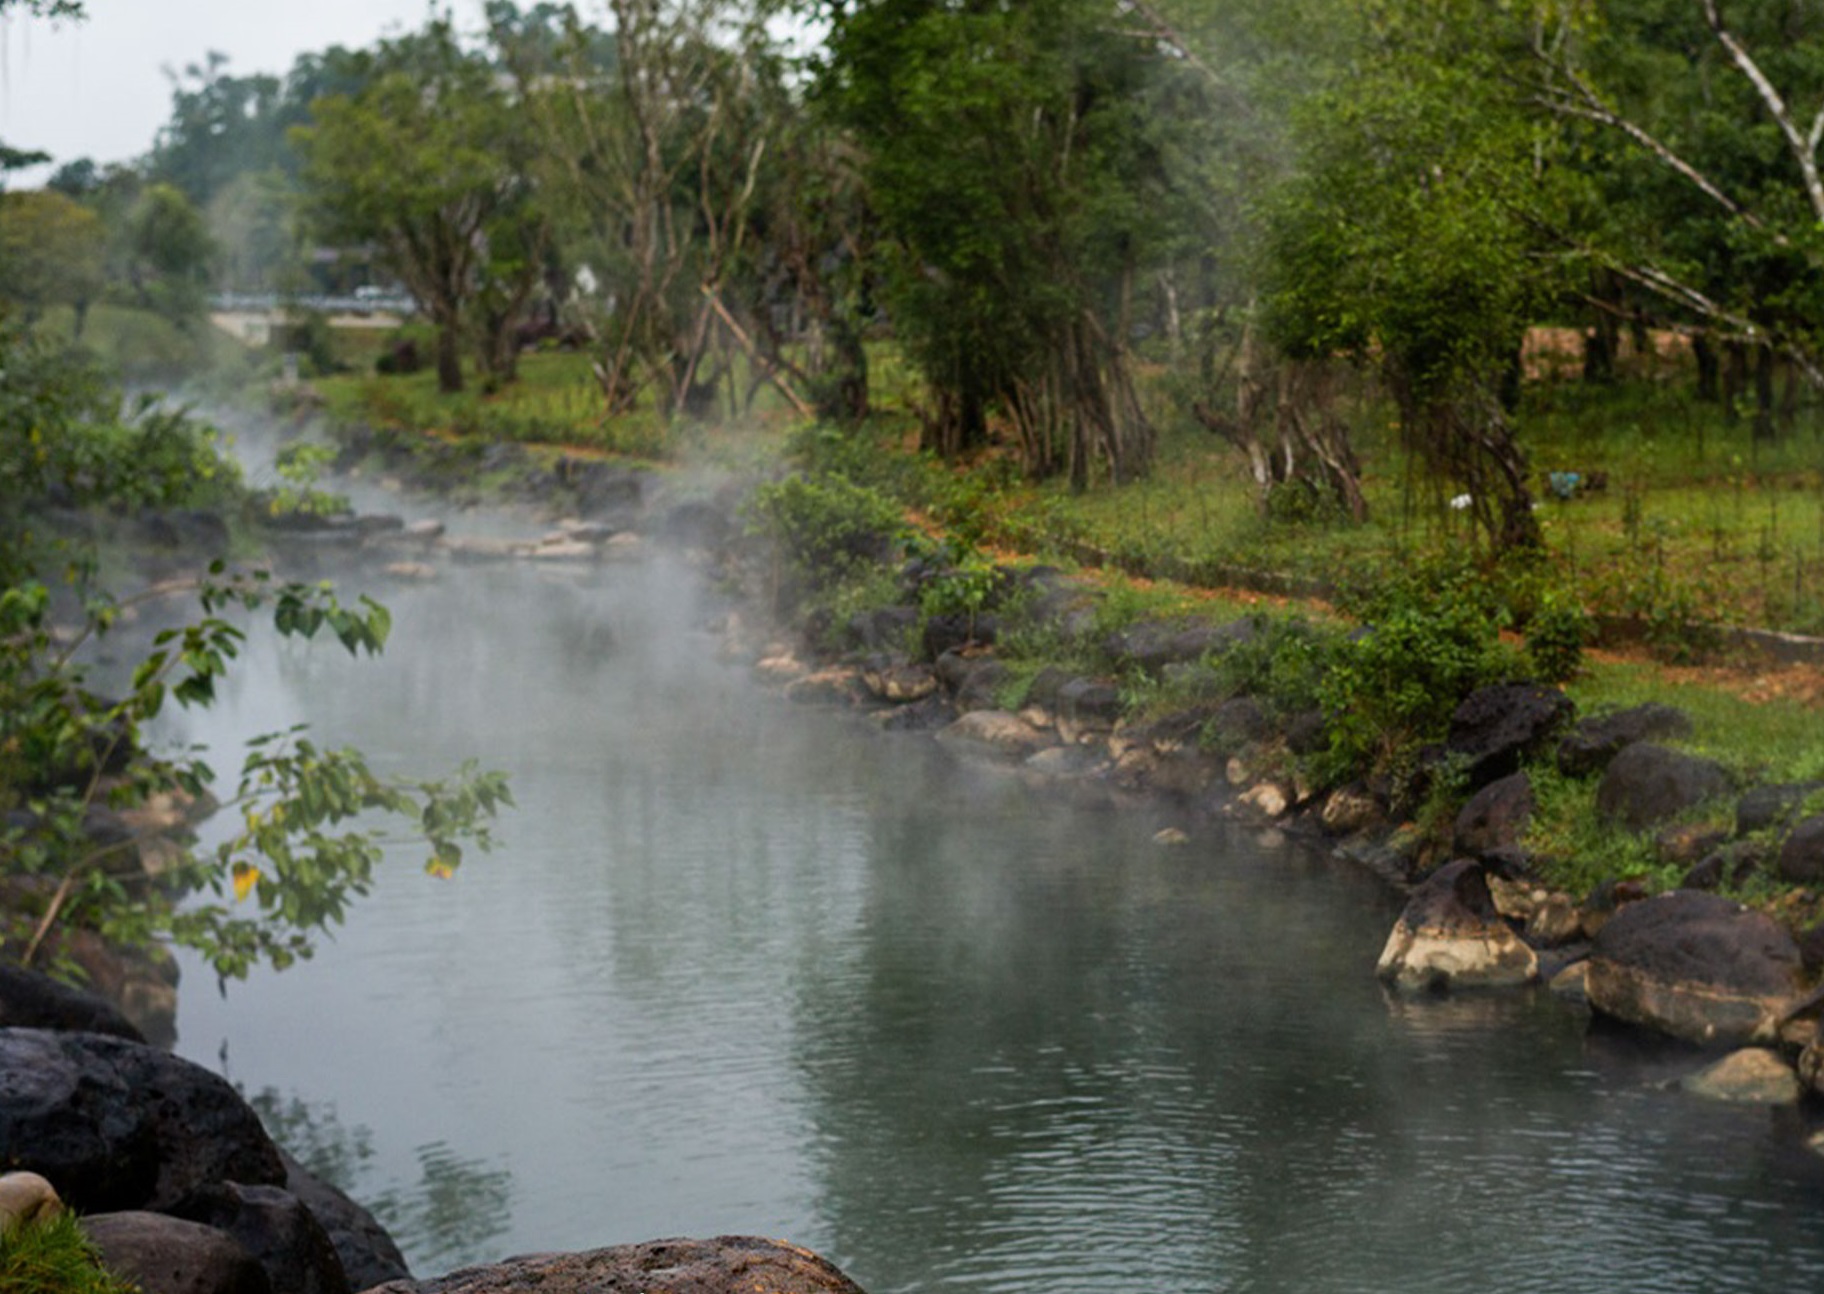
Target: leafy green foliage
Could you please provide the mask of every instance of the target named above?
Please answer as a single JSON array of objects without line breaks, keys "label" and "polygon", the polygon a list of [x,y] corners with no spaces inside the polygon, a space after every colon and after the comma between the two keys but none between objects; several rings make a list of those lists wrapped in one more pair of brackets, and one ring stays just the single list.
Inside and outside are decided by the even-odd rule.
[{"label": "leafy green foliage", "polygon": [[1414,588],[1402,581],[1392,583],[1375,599],[1365,627],[1335,648],[1317,691],[1328,721],[1329,745],[1321,770],[1331,781],[1362,773],[1400,773],[1402,764],[1421,743],[1442,737],[1455,706],[1475,688],[1513,676],[1516,662],[1498,643],[1498,624],[1490,604],[1459,587]]},{"label": "leafy green foliage", "polygon": [[841,576],[882,560],[905,530],[899,507],[886,497],[839,474],[808,475],[799,473],[756,489],[751,505],[752,516],[763,532],[771,535],[799,570],[821,576]]},{"label": "leafy green foliage", "polygon": [[[310,952],[311,936],[341,921],[351,898],[366,892],[388,836],[371,826],[374,814],[400,822],[430,847],[425,870],[447,877],[461,862],[466,841],[488,846],[487,820],[511,801],[503,776],[466,765],[447,782],[403,779],[376,774],[359,751],[321,749],[298,729],[254,739],[222,812],[237,814],[244,826],[207,855],[188,853],[164,873],[167,889],[150,895],[111,841],[91,839],[85,824],[91,806],[130,807],[164,791],[208,796],[215,774],[200,758],[165,759],[134,753],[137,726],[156,716],[167,701],[206,706],[246,640],[242,630],[217,612],[269,610],[277,633],[308,639],[325,633],[351,653],[381,651],[391,625],[387,611],[369,599],[345,608],[326,586],[272,585],[264,575],[228,576],[218,569],[199,591],[202,619],[156,635],[123,700],[107,701],[88,691],[73,656],[79,643],[56,645],[46,623],[48,590],[32,581],[0,593],[0,754],[0,797],[27,816],[0,835],[0,874],[23,895],[2,932],[9,955],[28,965],[50,946],[59,927],[83,926],[132,947],[168,938],[199,950],[223,978],[241,978],[258,961],[281,967]],[[86,632],[104,632],[112,611],[98,606]],[[205,892],[232,902],[199,901]]]},{"label": "leafy green foliage", "polygon": [[135,1294],[136,1285],[107,1271],[93,1245],[86,1238],[75,1215],[66,1211],[52,1218],[0,1229],[0,1288],[11,1294]]}]

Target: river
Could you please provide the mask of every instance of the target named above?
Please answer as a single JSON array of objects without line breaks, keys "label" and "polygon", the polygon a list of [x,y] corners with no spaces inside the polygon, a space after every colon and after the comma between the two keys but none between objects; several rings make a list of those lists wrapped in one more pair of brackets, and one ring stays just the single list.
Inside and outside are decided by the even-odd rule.
[{"label": "river", "polygon": [[[581,569],[451,568],[436,582],[379,589],[396,618],[393,646],[374,662],[257,637],[218,705],[169,733],[226,751],[251,734],[309,721],[319,741],[360,745],[380,764],[431,774],[471,755],[510,772],[519,807],[499,825],[500,847],[438,882],[399,849],[377,887],[313,961],[216,991],[208,971],[187,962],[178,1049],[241,1084],[287,1143],[383,1215],[421,1276],[505,1255],[685,1235],[758,1232],[823,1251],[872,1293],[1324,1291],[1792,1290],[1824,1288],[1824,1171],[1796,1145],[1790,1116],[1701,1105],[1659,1085],[1689,1060],[1598,1033],[1544,993],[1402,1001],[1383,994],[1371,971],[1398,904],[1377,882],[1307,846],[1155,809],[1112,810],[951,761],[924,737],[879,734],[857,716],[794,708],[718,660],[682,570],[632,564]],[[1152,843],[1163,825],[1185,826],[1187,846]]]}]

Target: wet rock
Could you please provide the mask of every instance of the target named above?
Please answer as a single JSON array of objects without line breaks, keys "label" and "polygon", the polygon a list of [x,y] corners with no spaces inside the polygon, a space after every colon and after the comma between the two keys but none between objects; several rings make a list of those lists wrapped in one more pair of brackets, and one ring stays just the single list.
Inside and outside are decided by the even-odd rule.
[{"label": "wet rock", "polygon": [[246,1186],[231,1182],[210,1185],[192,1193],[172,1210],[172,1215],[208,1226],[232,1237],[261,1265],[273,1289],[290,1294],[350,1294],[350,1284],[336,1250],[322,1224],[298,1198],[277,1186]]},{"label": "wet rock", "polygon": [[1777,862],[1778,875],[1783,879],[1794,884],[1812,885],[1824,880],[1824,815],[1818,815],[1806,819],[1797,824],[1781,846]]},{"label": "wet rock", "polygon": [[1643,900],[1648,897],[1648,891],[1641,882],[1633,880],[1606,880],[1596,886],[1579,909],[1584,938],[1593,940],[1613,916],[1625,905]]},{"label": "wet rock", "polygon": [[966,713],[936,735],[939,741],[962,754],[982,756],[1002,762],[1021,762],[1055,742],[1052,735],[1011,714],[993,710],[977,710]]},{"label": "wet rock", "polygon": [[1122,715],[1123,705],[1119,691],[1114,684],[1102,680],[1080,677],[1069,679],[1057,688],[1055,707],[1059,717],[1074,732],[1093,731],[1106,731],[1113,728]]},{"label": "wet rock", "polygon": [[1443,866],[1415,890],[1391,933],[1377,965],[1377,976],[1401,989],[1504,987],[1529,983],[1538,977],[1538,957],[1496,912],[1481,865],[1473,860],[1458,860]]},{"label": "wet rock", "polygon": [[1325,830],[1333,835],[1346,836],[1373,829],[1385,823],[1385,818],[1378,801],[1361,785],[1353,785],[1335,790],[1326,799],[1320,814],[1320,821]]},{"label": "wet rock", "polygon": [[1649,703],[1640,706],[1578,722],[1559,744],[1555,756],[1558,769],[1567,776],[1582,777],[1602,772],[1620,751],[1639,742],[1684,739],[1692,734],[1691,720],[1681,711],[1663,704]]},{"label": "wet rock", "polygon": [[1092,776],[1106,769],[1108,765],[1107,757],[1091,745],[1062,745],[1039,751],[1025,761],[1025,766],[1033,772],[1046,777],[1065,778],[1080,778]]},{"label": "wet rock", "polygon": [[1714,761],[1653,744],[1639,743],[1625,748],[1609,764],[1598,787],[1596,806],[1599,816],[1637,831],[1655,827],[1698,805],[1725,795],[1730,789],[1729,778],[1722,766]]},{"label": "wet rock", "polygon": [[1714,890],[1725,883],[1741,885],[1770,860],[1770,851],[1761,844],[1751,841],[1738,841],[1723,845],[1708,854],[1688,870],[1681,882],[1681,888],[1699,890]]},{"label": "wet rock", "polygon": [[198,1223],[152,1212],[124,1211],[84,1217],[83,1228],[109,1268],[138,1284],[142,1294],[276,1294],[260,1263],[229,1235]]},{"label": "wet rock", "polygon": [[1587,988],[1588,966],[1587,959],[1568,965],[1551,977],[1548,986],[1550,992],[1560,999],[1577,1006],[1588,1006]]},{"label": "wet rock", "polygon": [[784,692],[787,699],[797,704],[820,705],[838,705],[853,704],[867,693],[858,670],[845,667],[833,667],[813,671],[793,680],[786,685]]},{"label": "wet rock", "polygon": [[408,540],[429,544],[442,537],[446,531],[445,523],[435,519],[424,519],[405,525],[401,537]]},{"label": "wet rock", "polygon": [[863,651],[896,654],[913,650],[920,618],[919,612],[912,607],[891,606],[858,613],[851,617],[845,628],[848,638]]},{"label": "wet rock", "polygon": [[570,1254],[551,1254],[520,1258],[496,1265],[468,1268],[433,1280],[388,1282],[371,1294],[591,1294],[662,1290],[666,1294],[864,1294],[837,1267],[810,1251],[780,1241],[746,1237],[721,1237],[710,1240],[671,1239]]},{"label": "wet rock", "polygon": [[990,614],[966,615],[932,615],[925,620],[922,641],[925,658],[935,661],[946,653],[970,647],[992,645],[996,640],[999,625],[996,617]]},{"label": "wet rock", "polygon": [[1473,795],[1458,814],[1453,827],[1454,850],[1460,855],[1477,856],[1500,847],[1515,844],[1524,833],[1537,806],[1530,778],[1523,772],[1517,772],[1492,782]]},{"label": "wet rock", "polygon": [[1661,862],[1674,866],[1692,866],[1719,849],[1729,838],[1728,831],[1708,823],[1674,824],[1661,830],[1655,838],[1655,850]]},{"label": "wet rock", "polygon": [[170,1207],[204,1185],[225,1180],[276,1185],[286,1176],[277,1151],[254,1113],[226,1081],[189,1062],[139,1043],[100,1035],[25,1029],[0,1029],[0,1162],[42,1173],[77,1211]]},{"label": "wet rock", "polygon": [[1261,782],[1243,793],[1238,799],[1240,804],[1269,819],[1276,819],[1283,816],[1291,806],[1290,797],[1282,787],[1272,782]]},{"label": "wet rock", "polygon": [[63,1211],[62,1202],[52,1184],[40,1174],[28,1171],[0,1173],[0,1234],[15,1225],[53,1218]]},{"label": "wet rock", "polygon": [[1713,895],[1690,891],[1678,891],[1621,907],[1593,939],[1589,990],[1591,1007],[1615,1018],[1702,1045],[1738,1045],[1771,1040],[1798,990],[1801,971],[1800,953],[1790,935],[1772,918]]},{"label": "wet rock", "polygon": [[1168,827],[1160,830],[1153,835],[1152,840],[1153,844],[1164,847],[1181,847],[1189,843],[1189,836],[1181,829]]},{"label": "wet rock", "polygon": [[1801,1094],[1801,1083],[1791,1067],[1772,1049],[1755,1047],[1735,1051],[1701,1070],[1680,1080],[1679,1087],[1686,1092],[1709,1100],[1739,1104],[1784,1105],[1796,1104]]},{"label": "wet rock", "polygon": [[883,712],[878,719],[882,730],[898,732],[930,732],[940,730],[956,720],[957,712],[949,702],[940,696],[936,695]]},{"label": "wet rock", "polygon": [[371,1213],[336,1188],[318,1179],[289,1155],[281,1154],[286,1169],[285,1190],[302,1203],[320,1224],[333,1247],[351,1289],[360,1291],[389,1280],[410,1279],[411,1272],[392,1237]]},{"label": "wet rock", "polygon": [[1517,772],[1523,759],[1543,750],[1571,719],[1575,706],[1562,691],[1534,684],[1502,684],[1479,689],[1463,700],[1452,714],[1444,746],[1445,757],[1459,761],[1466,770],[1469,787],[1477,789]]},{"label": "wet rock", "polygon": [[1736,834],[1745,835],[1783,825],[1794,815],[1807,797],[1824,789],[1824,781],[1757,786],[1746,792],[1736,804]]},{"label": "wet rock", "polygon": [[861,678],[869,693],[877,699],[894,704],[905,704],[921,700],[936,693],[939,685],[934,670],[927,665],[906,663],[876,663],[863,668]]},{"label": "wet rock", "polygon": [[0,963],[0,1027],[106,1034],[138,1042],[146,1041],[138,1029],[113,1005],[101,997],[64,984],[38,972]]},{"label": "wet rock", "polygon": [[1568,896],[1561,893],[1552,893],[1545,896],[1535,907],[1526,922],[1526,937],[1537,946],[1551,948],[1570,944],[1583,938],[1582,918],[1577,906]]}]

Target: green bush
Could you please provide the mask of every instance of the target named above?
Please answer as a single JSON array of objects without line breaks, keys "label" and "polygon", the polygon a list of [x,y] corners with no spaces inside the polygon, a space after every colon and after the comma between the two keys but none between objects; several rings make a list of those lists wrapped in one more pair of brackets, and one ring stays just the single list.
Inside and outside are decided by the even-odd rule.
[{"label": "green bush", "polygon": [[135,1285],[107,1271],[73,1215],[67,1212],[46,1221],[31,1222],[0,1230],[0,1289],[10,1294],[135,1294]]},{"label": "green bush", "polygon": [[856,484],[843,475],[794,475],[757,488],[749,509],[759,531],[772,537],[791,561],[803,572],[818,579],[839,577],[885,559],[906,530],[898,505],[874,489]]},{"label": "green bush", "polygon": [[1447,598],[1436,602],[1396,606],[1337,647],[1317,691],[1329,723],[1330,744],[1320,771],[1335,782],[1366,773],[1397,774],[1420,744],[1442,738],[1453,710],[1473,689],[1511,675],[1515,662],[1499,645],[1496,623],[1484,605]]}]

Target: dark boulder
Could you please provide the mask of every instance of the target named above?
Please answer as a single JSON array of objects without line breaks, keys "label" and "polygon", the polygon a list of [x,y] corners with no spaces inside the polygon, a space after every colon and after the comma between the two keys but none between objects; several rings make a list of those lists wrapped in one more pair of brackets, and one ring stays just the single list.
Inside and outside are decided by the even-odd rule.
[{"label": "dark boulder", "polygon": [[946,698],[934,695],[921,700],[880,712],[879,723],[883,731],[906,732],[932,732],[946,727],[957,718],[957,710]]},{"label": "dark boulder", "polygon": [[848,639],[863,651],[895,653],[907,652],[915,645],[920,615],[915,608],[900,606],[890,606],[860,612],[851,617],[845,628]]},{"label": "dark boulder", "polygon": [[1542,750],[1571,719],[1575,706],[1562,691],[1534,684],[1502,684],[1478,689],[1463,700],[1452,714],[1443,749],[1445,757],[1464,767],[1470,789],[1478,789],[1518,771],[1522,760]]},{"label": "dark boulder", "polygon": [[226,1181],[195,1190],[170,1211],[172,1215],[211,1227],[232,1237],[263,1267],[273,1289],[288,1294],[350,1294],[351,1286],[337,1251],[322,1223],[300,1199],[276,1186],[248,1186]]},{"label": "dark boulder", "polygon": [[1806,798],[1824,788],[1824,782],[1764,785],[1752,788],[1741,797],[1736,807],[1736,834],[1743,835],[1783,825],[1791,819]]},{"label": "dark boulder", "polygon": [[1008,677],[1007,667],[991,657],[966,654],[960,651],[949,651],[936,658],[934,668],[940,683],[964,710],[989,707],[995,705],[995,694]]},{"label": "dark boulder", "polygon": [[367,1210],[339,1190],[316,1177],[288,1155],[282,1156],[287,1172],[284,1188],[305,1206],[323,1228],[338,1257],[351,1290],[361,1291],[386,1281],[410,1278],[411,1272],[391,1235]]},{"label": "dark boulder", "polygon": [[1778,874],[1782,879],[1794,884],[1811,885],[1824,881],[1824,815],[1816,815],[1803,820],[1796,825],[1781,846],[1777,864]]},{"label": "dark boulder", "polygon": [[924,624],[922,644],[926,659],[935,661],[946,653],[972,646],[985,646],[994,644],[998,631],[998,622],[995,616],[987,614],[969,615],[955,614],[929,616]]},{"label": "dark boulder", "polygon": [[1538,958],[1496,910],[1482,865],[1474,860],[1460,859],[1444,865],[1414,891],[1389,937],[1377,965],[1377,976],[1398,988],[1412,990],[1511,986],[1533,982],[1538,976]]},{"label": "dark boulder", "polygon": [[1123,702],[1118,688],[1110,682],[1089,678],[1073,678],[1061,685],[1057,690],[1056,711],[1063,720],[1078,727],[1112,728],[1123,713]]},{"label": "dark boulder", "polygon": [[671,1239],[570,1254],[548,1254],[514,1259],[497,1265],[468,1268],[431,1280],[389,1282],[372,1294],[591,1294],[661,1290],[671,1294],[862,1294],[861,1289],[830,1262],[809,1251],[780,1241],[746,1237],[721,1237],[710,1240]]},{"label": "dark boulder", "polygon": [[204,1185],[229,1180],[250,1184],[280,1184],[286,1175],[279,1154],[254,1113],[225,1080],[183,1059],[138,1043],[102,1035],[13,1028],[0,1031],[0,1162],[42,1173],[77,1211],[169,1208]]},{"label": "dark boulder", "polygon": [[1537,806],[1530,778],[1523,772],[1517,772],[1489,784],[1469,799],[1456,818],[1453,831],[1453,847],[1459,855],[1480,856],[1516,844],[1524,833]]},{"label": "dark boulder", "polygon": [[1264,705],[1256,698],[1249,696],[1230,697],[1218,705],[1205,730],[1205,738],[1219,750],[1234,751],[1251,744],[1267,740],[1273,733],[1273,723]]},{"label": "dark boulder", "polygon": [[140,1031],[107,1000],[64,984],[38,972],[0,963],[0,1027],[105,1034],[145,1043]]},{"label": "dark boulder", "polygon": [[1325,749],[1328,743],[1328,724],[1322,712],[1314,709],[1302,712],[1292,717],[1286,726],[1285,738],[1288,749],[1298,755],[1311,755]]},{"label": "dark boulder", "polygon": [[234,1239],[220,1231],[198,1223],[152,1212],[124,1211],[84,1217],[82,1226],[110,1269],[138,1284],[141,1294],[276,1294],[260,1263]]},{"label": "dark boulder", "polygon": [[1557,766],[1566,776],[1583,777],[1603,771],[1614,757],[1627,747],[1640,742],[1684,739],[1692,734],[1692,722],[1681,710],[1658,703],[1649,703],[1578,722],[1559,744],[1556,753]]},{"label": "dark boulder", "polygon": [[1723,845],[1707,855],[1689,869],[1681,882],[1681,888],[1696,890],[1713,890],[1724,884],[1743,884],[1769,860],[1769,849],[1753,841],[1738,841]]},{"label": "dark boulder", "polygon": [[1725,795],[1731,787],[1727,772],[1714,761],[1653,744],[1638,743],[1623,750],[1609,764],[1598,787],[1596,806],[1600,816],[1636,831],[1654,827],[1702,803]]},{"label": "dark boulder", "polygon": [[1699,1044],[1734,1046],[1774,1039],[1779,1021],[1799,991],[1802,957],[1790,934],[1770,917],[1711,894],[1683,890],[1620,907],[1593,940],[1587,990],[1592,1008],[1614,1018]]},{"label": "dark boulder", "polygon": [[1168,665],[1190,662],[1224,651],[1237,643],[1250,640],[1256,631],[1252,620],[1242,620],[1222,625],[1203,623],[1184,624],[1144,620],[1105,638],[1102,645],[1104,654],[1115,662],[1131,665],[1156,677]]}]

